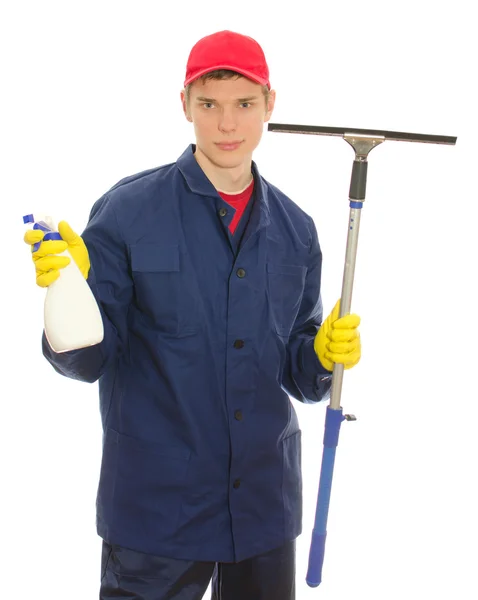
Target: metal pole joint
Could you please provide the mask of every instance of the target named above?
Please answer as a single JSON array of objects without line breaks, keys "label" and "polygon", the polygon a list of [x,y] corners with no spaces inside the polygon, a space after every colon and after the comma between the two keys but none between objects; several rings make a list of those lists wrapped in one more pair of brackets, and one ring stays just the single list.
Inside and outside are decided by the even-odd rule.
[{"label": "metal pole joint", "polygon": [[344,133],[344,139],[351,145],[355,152],[356,156],[355,160],[362,162],[367,161],[368,153],[374,148],[381,143],[385,141],[385,137],[383,136],[358,135],[353,133]]}]

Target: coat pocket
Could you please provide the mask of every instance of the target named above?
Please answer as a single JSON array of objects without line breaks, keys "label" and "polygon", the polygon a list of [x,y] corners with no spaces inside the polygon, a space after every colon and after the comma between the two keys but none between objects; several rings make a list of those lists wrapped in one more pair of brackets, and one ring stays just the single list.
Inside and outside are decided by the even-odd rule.
[{"label": "coat pocket", "polygon": [[199,295],[195,287],[196,283],[194,272],[188,272],[187,267],[181,256],[179,244],[149,243],[141,243],[130,246],[131,267],[135,288],[135,300],[136,304],[148,322],[154,325],[157,330],[178,337],[182,337],[196,333],[200,329]]},{"label": "coat pocket", "polygon": [[291,331],[299,310],[304,290],[307,267],[298,265],[281,265],[270,263],[266,264],[269,295],[269,306],[273,325],[278,335],[284,337],[288,337]]},{"label": "coat pocket", "polygon": [[[161,529],[165,536],[174,536],[181,503],[187,484],[187,477],[191,452],[187,449],[159,442],[153,442],[129,436],[108,428],[106,432],[106,441],[103,452],[101,488],[104,510],[115,514],[115,520],[125,531],[130,527],[144,527],[144,531]],[[123,523],[125,515],[129,515],[129,523]]]},{"label": "coat pocket", "polygon": [[288,539],[292,539],[300,534],[302,529],[302,514],[303,510],[302,505],[302,471],[301,429],[283,440],[283,477],[282,490],[284,510],[284,518],[285,530],[284,534]]}]

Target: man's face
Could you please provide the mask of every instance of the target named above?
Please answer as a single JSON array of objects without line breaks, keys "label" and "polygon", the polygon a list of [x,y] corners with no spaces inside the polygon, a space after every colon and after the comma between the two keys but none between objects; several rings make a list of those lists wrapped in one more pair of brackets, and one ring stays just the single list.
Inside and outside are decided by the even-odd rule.
[{"label": "man's face", "polygon": [[[270,119],[275,101],[275,91],[271,90],[267,108],[261,85],[243,77],[225,80],[208,80],[204,82],[197,80],[191,84],[189,110],[187,109],[183,90],[181,94],[183,109],[187,119],[194,124],[197,147],[216,165],[227,168],[232,168],[251,160],[252,153],[259,143],[262,136],[264,123]],[[233,149],[227,149],[219,144],[239,142],[238,146]]]}]

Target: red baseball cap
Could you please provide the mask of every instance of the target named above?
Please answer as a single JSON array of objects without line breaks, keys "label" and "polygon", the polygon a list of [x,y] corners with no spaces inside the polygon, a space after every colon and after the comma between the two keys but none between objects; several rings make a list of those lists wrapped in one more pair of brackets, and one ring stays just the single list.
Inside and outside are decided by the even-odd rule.
[{"label": "red baseball cap", "polygon": [[202,38],[193,47],[188,57],[184,87],[206,73],[219,69],[226,69],[235,71],[252,80],[262,85],[266,85],[270,90],[269,71],[263,50],[259,44],[251,37],[227,30],[223,30]]}]

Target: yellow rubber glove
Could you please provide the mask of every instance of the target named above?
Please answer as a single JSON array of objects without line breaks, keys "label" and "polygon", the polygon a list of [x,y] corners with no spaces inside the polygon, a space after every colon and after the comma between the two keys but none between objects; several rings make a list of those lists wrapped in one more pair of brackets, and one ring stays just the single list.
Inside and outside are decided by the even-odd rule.
[{"label": "yellow rubber glove", "polygon": [[[32,246],[32,258],[34,262],[36,271],[36,283],[41,287],[47,287],[57,279],[60,275],[59,269],[66,267],[70,262],[69,256],[57,256],[66,250],[68,250],[86,280],[90,267],[89,254],[82,238],[72,230],[67,222],[61,221],[58,225],[58,230],[63,240],[54,240],[42,241],[46,233],[41,230],[31,229],[26,232],[24,236],[24,241],[28,244]],[[33,252],[33,246],[40,241],[42,242],[37,250]]]},{"label": "yellow rubber glove", "polygon": [[349,314],[339,319],[340,309],[340,298],[336,304],[332,312],[322,324],[314,340],[314,349],[321,363],[327,370],[332,371],[335,363],[339,363],[344,365],[344,369],[349,369],[356,365],[359,361],[361,356],[361,348],[360,335],[357,329],[360,323],[360,317],[355,314]]}]

